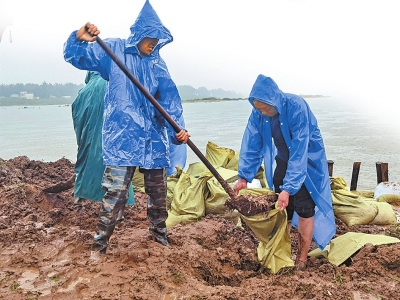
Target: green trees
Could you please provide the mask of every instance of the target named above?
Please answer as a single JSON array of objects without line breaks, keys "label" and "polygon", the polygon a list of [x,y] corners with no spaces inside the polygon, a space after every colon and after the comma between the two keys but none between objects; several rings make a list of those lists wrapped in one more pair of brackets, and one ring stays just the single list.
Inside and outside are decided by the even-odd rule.
[{"label": "green trees", "polygon": [[80,84],[78,85],[70,83],[64,84],[53,84],[44,82],[41,84],[24,84],[20,83],[7,85],[3,84],[0,84],[0,97],[9,97],[14,94],[19,96],[21,92],[27,92],[28,94],[32,94],[36,97],[43,98],[53,98],[51,97],[61,98],[64,96],[69,96],[74,99],[77,95],[79,90],[83,88],[84,84]]},{"label": "green trees", "polygon": [[[62,97],[68,96],[72,100],[76,98],[79,90],[84,87],[84,83],[79,85],[71,83],[61,84],[53,84],[44,82],[41,84],[26,84],[20,83],[7,85],[5,84],[0,84],[0,98],[10,98],[12,94],[19,97],[21,92],[25,92],[28,94],[32,94],[37,99],[64,98]],[[245,96],[234,91],[227,91],[220,88],[208,90],[207,88],[203,87],[195,88],[189,85],[176,86],[183,101],[184,100],[189,100],[210,98],[219,99],[236,99],[245,97]]]}]

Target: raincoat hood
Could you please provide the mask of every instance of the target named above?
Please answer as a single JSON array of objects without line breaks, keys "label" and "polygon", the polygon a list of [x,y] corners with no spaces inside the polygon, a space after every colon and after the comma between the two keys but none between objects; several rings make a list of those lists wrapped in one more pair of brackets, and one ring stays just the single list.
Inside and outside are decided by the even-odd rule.
[{"label": "raincoat hood", "polygon": [[87,73],[85,79],[85,84],[88,84],[92,78],[96,76],[100,76],[100,74],[98,72],[94,71],[90,71],[88,72]]},{"label": "raincoat hood", "polygon": [[250,93],[249,100],[250,104],[254,107],[253,100],[257,100],[266,104],[273,106],[278,113],[282,113],[282,109],[285,104],[285,98],[283,92],[279,88],[272,78],[264,76],[265,75],[260,74],[257,78],[254,84]]},{"label": "raincoat hood", "polygon": [[146,1],[136,20],[132,26],[130,27],[131,33],[128,38],[126,46],[128,52],[134,50],[135,48],[137,52],[137,45],[144,37],[155,38],[159,40],[157,44],[152,53],[157,53],[161,47],[173,41],[173,38],[170,32],[162,23],[156,12],[148,0]]}]

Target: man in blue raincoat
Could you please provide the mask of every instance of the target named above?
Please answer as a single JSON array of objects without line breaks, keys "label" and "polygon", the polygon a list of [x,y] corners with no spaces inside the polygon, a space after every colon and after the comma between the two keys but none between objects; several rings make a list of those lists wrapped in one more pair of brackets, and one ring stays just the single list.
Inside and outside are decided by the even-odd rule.
[{"label": "man in blue raincoat", "polygon": [[[165,63],[159,54],[160,49],[173,40],[171,33],[162,23],[152,6],[146,1],[134,24],[130,27],[131,33],[127,39],[112,38],[102,40],[125,65],[136,78],[159,102],[164,109],[182,129],[177,135],[173,129],[155,108],[112,60],[95,40],[100,31],[94,24],[88,23],[72,33],[64,45],[64,59],[79,69],[99,72],[103,78],[109,82],[104,101],[103,144],[103,157],[106,168],[103,177],[102,185],[107,191],[102,201],[103,205],[99,215],[98,230],[94,237],[93,249],[105,254],[109,239],[114,230],[118,211],[126,202],[128,185],[137,166],[144,175],[145,191],[148,195],[147,206],[147,214],[150,221],[150,232],[154,240],[164,245],[169,246],[165,221],[167,217],[166,204],[166,168],[179,163],[179,159],[170,162],[170,140],[175,144],[186,143],[190,135],[184,129],[182,104],[175,84],[172,80]],[[181,166],[185,164],[182,157]]]},{"label": "man in blue raincoat", "polygon": [[332,201],[327,161],[322,137],[315,117],[307,103],[303,98],[293,94],[283,93],[272,79],[263,75],[259,75],[254,84],[249,97],[249,101],[253,108],[243,136],[240,154],[238,174],[239,179],[234,189],[236,193],[241,189],[247,187],[247,183],[252,181],[263,162],[269,187],[274,189],[278,194],[278,207],[282,210],[286,209],[289,221],[293,220],[293,225],[297,226],[299,234],[299,252],[296,257],[296,265],[303,270],[306,266],[307,257],[313,235],[318,246],[323,249],[335,234],[336,228],[332,206]]}]

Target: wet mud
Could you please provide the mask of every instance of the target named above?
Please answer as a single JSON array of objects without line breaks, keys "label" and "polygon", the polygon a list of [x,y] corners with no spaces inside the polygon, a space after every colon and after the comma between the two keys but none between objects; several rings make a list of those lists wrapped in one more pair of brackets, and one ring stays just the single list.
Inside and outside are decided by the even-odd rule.
[{"label": "wet mud", "polygon": [[[101,203],[85,201],[80,212],[73,210],[73,188],[57,193],[44,193],[44,189],[68,180],[74,173],[74,167],[71,162],[63,158],[55,162],[30,161],[27,157],[21,156],[13,159],[0,161],[0,299],[149,299],[193,299],[394,299],[400,299],[400,245],[366,246],[338,268],[323,259],[310,259],[306,271],[299,271],[294,268],[286,268],[273,276],[257,262],[257,239],[245,225],[241,228],[235,226],[232,222],[218,215],[208,215],[197,222],[183,226],[178,225],[168,229],[171,248],[165,247],[149,239],[148,228],[149,224],[146,215],[146,194],[135,193],[136,205],[126,207],[124,220],[118,224],[111,240],[107,255],[102,255],[96,260],[91,258],[91,245]],[[337,219],[337,235],[352,231],[379,234],[389,234],[399,238],[400,226],[385,227],[375,226],[355,226],[350,228]],[[296,252],[296,241],[291,246]],[[297,232],[292,228],[292,236]]]}]

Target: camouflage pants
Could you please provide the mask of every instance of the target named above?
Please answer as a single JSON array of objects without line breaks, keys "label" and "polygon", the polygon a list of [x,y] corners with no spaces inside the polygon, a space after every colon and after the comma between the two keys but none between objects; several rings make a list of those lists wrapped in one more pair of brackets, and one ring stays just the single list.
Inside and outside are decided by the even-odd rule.
[{"label": "camouflage pants", "polygon": [[[127,167],[121,167],[107,166],[103,176],[102,186],[107,191],[102,200],[102,207],[99,215],[98,226],[98,231],[94,237],[93,249],[96,249],[101,252],[105,253],[108,245],[108,241],[114,230],[119,212],[124,206],[128,199],[128,189],[136,167],[131,166]],[[168,216],[166,208],[166,174],[165,169],[154,169],[148,170],[139,168],[139,171],[144,174],[144,181],[145,191],[148,196],[147,207],[147,216],[150,221],[150,230],[156,238],[159,237],[166,240],[166,226],[165,222]]]}]

